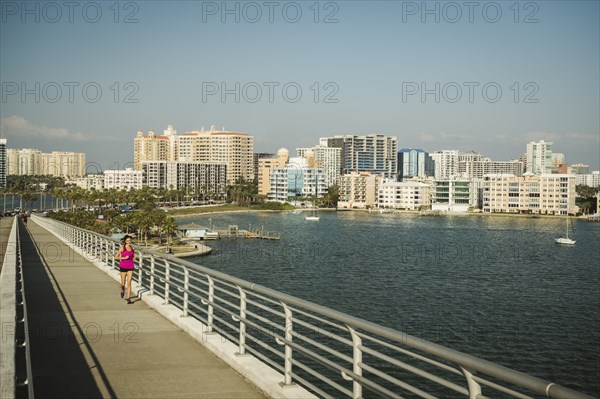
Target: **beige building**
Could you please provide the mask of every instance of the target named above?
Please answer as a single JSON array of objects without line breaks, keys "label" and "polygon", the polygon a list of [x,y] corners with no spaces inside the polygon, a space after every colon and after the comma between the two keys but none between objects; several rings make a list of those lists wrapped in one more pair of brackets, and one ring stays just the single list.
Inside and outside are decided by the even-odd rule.
[{"label": "beige building", "polygon": [[277,157],[273,158],[262,158],[258,160],[258,172],[257,176],[258,180],[258,194],[267,196],[271,188],[271,184],[270,177],[272,169],[279,168],[284,168],[288,164],[289,160],[289,152],[286,148],[281,148],[277,153]]},{"label": "beige building", "polygon": [[44,153],[35,149],[8,149],[7,152],[7,169],[9,175],[49,175],[59,177],[80,177],[85,175],[85,169],[86,157],[84,153],[54,151],[50,153]]},{"label": "beige building", "polygon": [[489,174],[512,174],[516,176],[520,176],[523,174],[524,164],[522,161],[491,161],[488,157],[481,160],[475,160],[459,161],[458,166],[458,173],[460,177],[477,178],[483,178],[484,175]]},{"label": "beige building", "polygon": [[125,170],[108,170],[104,171],[104,188],[107,189],[128,190],[135,189],[137,190],[142,188],[143,184],[143,172],[132,170],[130,167]]},{"label": "beige building", "polygon": [[147,135],[144,135],[142,131],[138,131],[135,139],[134,140],[134,168],[137,172],[142,170],[142,161],[166,161],[173,160],[169,158],[173,152],[171,149],[172,141],[169,137],[166,136],[156,135],[154,131],[149,131]]},{"label": "beige building", "polygon": [[576,175],[560,174],[544,174],[534,175],[528,172],[524,176],[518,177],[511,174],[497,175],[488,175],[484,176],[483,197],[483,212],[491,212],[557,214],[564,215],[568,212],[572,213],[578,211],[575,204],[576,190],[575,192]]},{"label": "beige building", "polygon": [[213,124],[210,131],[206,130],[187,132],[179,136],[170,123],[162,136],[155,135],[152,130],[146,136],[140,131],[134,141],[134,170],[142,170],[142,161],[168,161],[222,163],[227,166],[227,184],[232,184],[241,177],[247,180],[254,180],[254,164],[253,137],[246,133],[223,131],[218,131]]},{"label": "beige building", "polygon": [[377,206],[379,185],[382,183],[383,179],[380,175],[372,174],[368,172],[353,172],[339,177],[339,195],[338,208],[354,209],[352,208],[363,209],[369,207],[373,207]]}]

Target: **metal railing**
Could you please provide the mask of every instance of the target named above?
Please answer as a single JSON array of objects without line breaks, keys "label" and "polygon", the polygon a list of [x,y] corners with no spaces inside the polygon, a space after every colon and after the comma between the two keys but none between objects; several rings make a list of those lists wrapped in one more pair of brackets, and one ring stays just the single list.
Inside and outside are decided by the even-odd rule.
[{"label": "metal railing", "polygon": [[25,292],[25,283],[23,275],[23,263],[18,220],[16,216],[8,238],[2,273],[2,281],[1,288],[3,297],[1,309],[2,317],[2,341],[0,345],[3,359],[0,372],[3,388],[0,396],[8,398],[34,398],[33,377],[30,352],[29,330]]},{"label": "metal railing", "polygon": [[[393,398],[413,397],[428,398],[468,397],[469,399],[495,397],[534,398],[538,397],[575,399],[592,397],[562,386],[352,316],[164,254],[145,249],[138,249],[134,279],[140,288],[181,309],[182,315],[196,318],[206,326],[206,334],[218,334],[236,344],[238,356],[251,354],[283,375],[282,386],[290,386],[297,383],[324,398],[379,396]],[[49,219],[35,216],[34,221],[63,238],[95,260],[100,260],[113,269],[117,267],[114,256],[120,244],[110,238]]]}]

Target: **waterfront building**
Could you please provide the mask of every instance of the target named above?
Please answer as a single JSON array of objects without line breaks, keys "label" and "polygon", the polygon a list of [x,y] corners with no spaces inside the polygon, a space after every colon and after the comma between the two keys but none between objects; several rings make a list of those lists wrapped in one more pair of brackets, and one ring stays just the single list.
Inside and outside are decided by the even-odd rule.
[{"label": "waterfront building", "polygon": [[391,180],[387,180],[379,185],[378,194],[378,208],[409,210],[419,210],[426,206],[428,207],[431,202],[431,186],[425,183],[413,181],[399,182]]},{"label": "waterfront building", "polygon": [[258,181],[258,194],[267,196],[271,190],[271,182],[270,178],[271,170],[278,168],[284,168],[288,164],[289,160],[289,152],[286,148],[282,148],[278,150],[276,157],[266,158],[259,159],[259,164],[257,177]]},{"label": "waterfront building", "polygon": [[284,168],[274,168],[270,170],[270,189],[268,195],[268,200],[282,202],[295,200],[304,197],[313,197],[322,198],[327,192],[327,187],[325,183],[325,176],[322,169],[309,166],[308,158],[295,157],[297,158],[290,158],[289,162]]},{"label": "waterfront building", "polygon": [[479,189],[481,183],[481,179],[463,178],[456,178],[452,179],[435,180],[432,189],[432,196],[431,209],[435,211],[439,211],[457,213],[462,213],[478,207]]},{"label": "waterfront building", "polygon": [[565,155],[562,153],[558,153],[554,152],[552,153],[551,162],[551,173],[561,173],[565,174],[568,173],[568,167],[566,163]]},{"label": "waterfront building", "polygon": [[220,163],[167,161],[142,161],[143,181],[143,185],[157,189],[175,189],[186,190],[187,193],[202,194],[209,194],[216,196],[224,194],[226,190],[226,185],[227,165]]},{"label": "waterfront building", "polygon": [[541,141],[528,143],[526,149],[526,172],[537,174],[549,174],[552,170],[552,149],[553,143],[542,140]]},{"label": "waterfront building", "polygon": [[471,178],[477,178],[481,179],[485,174],[513,174],[516,176],[522,176],[524,166],[523,162],[517,160],[509,161],[492,161],[488,158],[484,158],[480,160],[459,161],[458,168],[458,175],[462,177]]},{"label": "waterfront building", "polygon": [[323,169],[325,176],[325,185],[328,187],[338,184],[340,175],[341,165],[341,157],[342,149],[335,147],[327,147],[319,144],[311,148],[297,148],[297,156],[302,157],[306,157],[306,154],[310,154],[310,156],[314,157],[316,163],[316,167]]},{"label": "waterfront building", "polygon": [[0,188],[3,188],[7,186],[6,178],[7,174],[7,147],[6,149],[7,140],[5,139],[0,139]]},{"label": "waterfront building", "polygon": [[175,160],[170,158],[174,151],[171,149],[172,139],[166,136],[156,135],[154,131],[150,130],[146,136],[142,131],[138,131],[134,141],[134,169],[137,171],[142,171],[142,161],[162,161]]},{"label": "waterfront building", "polygon": [[378,200],[378,195],[379,185],[382,183],[383,179],[380,175],[372,174],[368,172],[353,172],[339,177],[339,193],[338,208],[347,209],[362,209],[376,207]]},{"label": "waterfront building", "polygon": [[526,173],[520,177],[509,174],[484,176],[483,197],[483,212],[530,213],[564,215],[578,211],[575,205],[576,190],[575,192],[576,175],[560,174],[540,174]]},{"label": "waterfront building", "polygon": [[341,174],[348,174],[354,171],[381,174],[385,177],[392,178],[396,178],[397,174],[397,138],[381,134],[371,134],[367,135],[338,135],[331,137],[320,138],[320,145],[332,148],[341,148],[340,157],[340,162],[342,166]]},{"label": "waterfront building", "polygon": [[141,189],[143,185],[143,172],[128,168],[124,170],[104,170],[104,188],[107,189],[127,190],[136,189]]},{"label": "waterfront building", "polygon": [[592,171],[591,173],[583,174],[576,174],[576,185],[585,185],[591,187],[600,187],[600,171]]},{"label": "waterfront building", "polygon": [[407,179],[411,179],[416,177],[423,178],[434,176],[435,170],[434,162],[430,155],[425,151],[421,149],[415,149],[405,148],[398,151],[398,162],[397,163],[398,167],[398,180],[403,181]]}]

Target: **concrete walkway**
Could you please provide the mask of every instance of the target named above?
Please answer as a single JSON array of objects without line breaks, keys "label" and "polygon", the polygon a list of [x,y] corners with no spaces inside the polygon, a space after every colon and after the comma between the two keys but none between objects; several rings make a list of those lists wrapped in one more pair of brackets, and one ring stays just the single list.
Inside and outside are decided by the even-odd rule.
[{"label": "concrete walkway", "polygon": [[48,231],[29,220],[28,225],[20,230],[21,234],[35,392],[36,396],[47,398],[91,398],[104,397],[127,398],[265,398],[252,385],[194,340],[141,301],[128,305],[119,296],[120,291],[118,283],[68,247]]},{"label": "concrete walkway", "polygon": [[12,225],[13,225],[14,217],[2,217],[0,220],[0,271],[2,270],[2,266],[6,252],[7,248],[7,243]]}]

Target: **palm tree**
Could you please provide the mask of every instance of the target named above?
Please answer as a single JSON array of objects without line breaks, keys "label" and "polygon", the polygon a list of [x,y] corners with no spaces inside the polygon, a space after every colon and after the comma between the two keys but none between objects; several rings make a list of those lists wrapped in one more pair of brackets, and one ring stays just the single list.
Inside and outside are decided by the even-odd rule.
[{"label": "palm tree", "polygon": [[170,216],[167,216],[162,223],[162,228],[165,232],[167,235],[167,245],[171,246],[172,244],[172,239],[173,233],[175,233],[177,229],[177,225],[174,218]]}]

